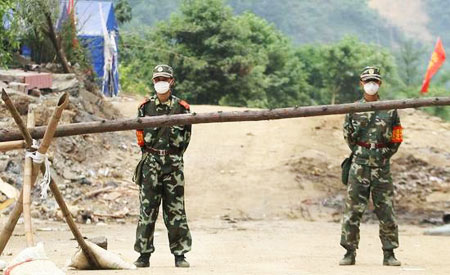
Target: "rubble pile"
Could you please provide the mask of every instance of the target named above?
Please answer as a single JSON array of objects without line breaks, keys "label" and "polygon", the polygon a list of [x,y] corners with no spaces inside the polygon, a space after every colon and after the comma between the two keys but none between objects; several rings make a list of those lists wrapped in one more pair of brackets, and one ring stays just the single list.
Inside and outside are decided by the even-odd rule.
[{"label": "rubble pile", "polygon": [[[405,157],[397,158],[392,160],[391,168],[395,191],[396,212],[399,220],[410,223],[420,223],[425,222],[442,223],[442,215],[450,210],[450,202],[448,199],[448,193],[450,193],[450,166],[444,167],[436,166],[412,155],[408,155]],[[339,166],[330,164],[321,160],[310,158],[302,158],[289,164],[296,177],[300,189],[308,181],[314,183],[315,189],[322,191],[325,195],[319,199],[302,202],[309,206],[316,206],[315,212],[321,214],[325,213],[332,217],[332,221],[339,221],[344,207],[344,202],[346,195],[346,188],[341,182],[341,170]],[[370,202],[367,213],[364,218],[366,220],[377,220],[373,212],[373,207]]]},{"label": "rubble pile", "polygon": [[408,155],[407,157],[398,159],[392,164],[392,168],[396,191],[396,202],[399,209],[403,212],[426,213],[439,213],[440,216],[450,209],[450,202],[448,199],[448,193],[450,193],[450,166],[444,167],[439,167],[417,158],[412,155]]},{"label": "rubble pile", "polygon": [[[139,150],[135,143],[133,132],[118,132],[92,135],[85,135],[57,138],[53,141],[48,153],[52,175],[61,191],[70,210],[78,222],[86,223],[113,220],[120,222],[136,215],[138,210],[137,187],[131,180],[136,160],[139,156]],[[11,88],[7,83],[0,81],[0,87],[5,87],[10,97],[25,121],[29,105],[33,105],[36,119],[36,126],[42,126],[47,124],[62,92],[68,92],[70,96],[70,104],[63,113],[60,124],[84,122],[118,118],[120,114],[116,108],[96,90],[88,91],[86,87],[86,81],[75,74],[53,74],[52,90],[43,90],[37,95],[31,95]],[[17,194],[22,187],[23,177],[24,149],[0,153],[0,213],[7,216],[14,204],[14,197],[5,191],[9,186],[15,189]],[[64,220],[56,202],[50,192],[47,200],[40,199],[40,191],[37,184],[33,191],[32,217],[37,218]],[[17,128],[5,105],[1,101],[0,106],[0,127],[4,129],[13,129]],[[130,209],[136,212],[132,213]]]}]

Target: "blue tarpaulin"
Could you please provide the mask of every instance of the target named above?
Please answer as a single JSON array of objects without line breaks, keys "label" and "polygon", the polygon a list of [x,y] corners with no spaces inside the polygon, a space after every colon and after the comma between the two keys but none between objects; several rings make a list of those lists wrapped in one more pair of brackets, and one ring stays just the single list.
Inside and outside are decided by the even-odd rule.
[{"label": "blue tarpaulin", "polygon": [[[101,82],[103,94],[107,96],[115,96],[119,94],[118,54],[118,27],[114,12],[114,7],[112,2],[102,1],[75,1],[75,19],[77,31],[77,36],[81,43],[87,47],[90,53],[94,71]],[[61,16],[58,25],[64,20],[68,19],[67,9],[68,1],[61,1]]]}]

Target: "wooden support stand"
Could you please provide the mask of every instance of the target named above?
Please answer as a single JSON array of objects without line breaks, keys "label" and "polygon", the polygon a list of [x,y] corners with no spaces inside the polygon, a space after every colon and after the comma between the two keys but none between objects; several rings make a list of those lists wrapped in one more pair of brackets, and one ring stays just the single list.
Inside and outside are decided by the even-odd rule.
[{"label": "wooden support stand", "polygon": [[[25,158],[31,160],[31,170],[28,170],[24,176],[24,180],[28,177],[15,206],[11,213],[7,223],[0,234],[0,254],[2,253],[13,232],[22,211],[24,211],[24,215],[27,243],[28,246],[33,245],[33,241],[31,221],[31,216],[29,212],[31,204],[31,189],[36,179],[39,169],[44,175],[46,171],[45,165],[37,164],[30,158]],[[50,188],[62,212],[69,227],[91,266],[96,269],[101,268],[92,251],[88,247],[82,235],[74,222],[61,194],[54,180],[50,178]],[[40,154],[45,155],[53,138],[55,131],[63,110],[68,104],[69,95],[65,92],[60,98],[57,106],[46,129],[42,143],[37,150]],[[15,107],[12,103],[4,89],[2,91],[2,98],[7,106],[20,130],[25,142],[27,150],[32,150],[33,141],[29,132],[23,122]],[[28,120],[29,125],[34,123],[34,116],[31,111]]]}]

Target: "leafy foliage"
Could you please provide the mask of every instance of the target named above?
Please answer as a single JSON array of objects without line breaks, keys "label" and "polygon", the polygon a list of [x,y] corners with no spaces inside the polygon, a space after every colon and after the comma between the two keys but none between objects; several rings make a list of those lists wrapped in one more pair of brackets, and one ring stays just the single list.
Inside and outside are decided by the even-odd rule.
[{"label": "leafy foliage", "polygon": [[19,47],[19,43],[17,33],[17,26],[13,18],[13,9],[15,6],[15,0],[2,0],[0,3],[0,67],[6,66],[11,60],[12,52],[16,51]]},{"label": "leafy foliage", "polygon": [[132,17],[132,9],[128,0],[118,0],[116,4],[115,5],[115,14],[116,18],[120,24],[122,24],[131,21]]},{"label": "leafy foliage", "polygon": [[391,87],[396,84],[397,79],[395,63],[392,55],[387,50],[375,45],[366,44],[353,37],[346,37],[336,44],[326,45],[314,45],[301,47],[297,50],[297,54],[306,64],[305,69],[309,75],[308,83],[316,89],[316,95],[311,95],[315,103],[322,104],[353,102],[361,97],[360,87],[358,86],[360,73],[363,68],[370,65],[378,66],[382,69],[383,83],[383,90],[385,95],[390,99]]},{"label": "leafy foliage", "polygon": [[[176,14],[166,23],[159,23],[155,29],[147,30],[143,38],[133,35],[124,39],[124,54],[122,58],[124,64],[122,74],[124,80],[131,74],[137,73],[142,81],[151,86],[151,64],[164,63],[170,64],[175,68],[177,83],[177,93],[188,100],[198,104],[224,104],[242,106],[272,107],[285,106],[291,104],[309,104],[308,98],[300,91],[308,88],[302,69],[302,63],[294,54],[293,48],[287,38],[264,20],[250,13],[239,16],[233,16],[232,10],[220,0],[192,1],[183,2],[180,14]],[[142,71],[142,65],[138,60],[146,60],[146,68]],[[136,45],[140,50],[133,50],[129,43]],[[124,89],[132,83],[125,81]],[[147,45],[146,49],[141,47]]]},{"label": "leafy foliage", "polygon": [[[401,32],[382,18],[376,11],[369,8],[366,0],[331,0],[323,1],[289,0],[276,1],[264,0],[227,0],[226,3],[233,7],[235,13],[240,14],[247,12],[251,12],[275,24],[278,29],[292,38],[293,42],[297,44],[308,43],[329,43],[338,41],[348,34],[355,36],[366,42],[371,42],[386,46],[391,46],[400,43],[402,36]],[[182,0],[167,0],[163,1],[149,0],[129,0],[133,8],[133,20],[128,24],[124,25],[124,30],[133,30],[143,25],[152,26],[158,21],[165,20],[181,5]]]},{"label": "leafy foliage", "polygon": [[141,29],[145,26],[154,26],[158,22],[168,19],[172,13],[178,10],[181,2],[181,0],[166,0],[162,1],[158,0],[129,0],[130,5],[132,8],[132,20],[126,23],[122,26],[123,30],[128,31],[134,30]]}]

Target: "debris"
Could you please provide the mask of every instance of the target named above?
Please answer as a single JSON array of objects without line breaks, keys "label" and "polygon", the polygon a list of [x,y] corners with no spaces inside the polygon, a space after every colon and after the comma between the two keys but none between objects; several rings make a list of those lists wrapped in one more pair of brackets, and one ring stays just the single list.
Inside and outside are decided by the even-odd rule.
[{"label": "debris", "polygon": [[442,236],[450,236],[450,224],[446,224],[446,225],[441,226],[426,230],[424,233],[424,235]]},{"label": "debris", "polygon": [[53,83],[50,89],[54,92],[67,92],[72,96],[78,96],[80,87],[80,83],[76,77],[75,74],[53,74]]},{"label": "debris", "polygon": [[129,211],[128,208],[125,207],[122,211],[117,212],[113,214],[99,213],[93,213],[94,216],[101,217],[106,217],[120,219],[120,218],[124,218],[128,215]]},{"label": "debris", "polygon": [[110,186],[103,188],[89,192],[76,198],[76,199],[71,202],[74,204],[75,204],[80,200],[84,198],[87,199],[95,196],[101,193],[109,192],[110,191],[114,189],[114,187]]},{"label": "debris", "polygon": [[93,243],[106,250],[107,250],[107,244],[108,246],[107,238],[105,236],[101,236],[101,237],[90,238],[87,240]]},{"label": "debris", "polygon": [[16,82],[10,82],[8,85],[9,88],[21,92],[25,94],[27,94],[28,88],[28,84],[24,83]]},{"label": "debris", "polygon": [[15,199],[10,198],[0,203],[0,211],[5,209],[7,208],[15,202]]},{"label": "debris", "polygon": [[39,228],[35,229],[38,231],[45,232],[57,231],[57,229],[49,227],[41,227],[43,228]]},{"label": "debris", "polygon": [[4,194],[7,198],[12,199],[17,199],[20,194],[19,190],[13,186],[5,182],[0,178],[0,192]]}]

